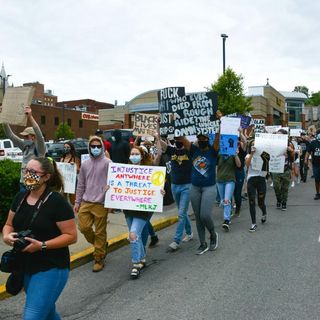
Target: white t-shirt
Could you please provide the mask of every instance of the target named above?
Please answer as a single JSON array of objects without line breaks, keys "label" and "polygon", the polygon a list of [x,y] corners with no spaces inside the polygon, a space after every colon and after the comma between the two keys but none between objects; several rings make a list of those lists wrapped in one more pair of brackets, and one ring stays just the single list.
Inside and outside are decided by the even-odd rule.
[{"label": "white t-shirt", "polygon": [[[267,171],[257,170],[255,170],[253,169],[251,163],[249,167],[248,166],[247,180],[248,182],[250,178],[256,176],[266,177],[267,173]],[[247,154],[245,159],[247,159],[250,155],[251,154]]]}]

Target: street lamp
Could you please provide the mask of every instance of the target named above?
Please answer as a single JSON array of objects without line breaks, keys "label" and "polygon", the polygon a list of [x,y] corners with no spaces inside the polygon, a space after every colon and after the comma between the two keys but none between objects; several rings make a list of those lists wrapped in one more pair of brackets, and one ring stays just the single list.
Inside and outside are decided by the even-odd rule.
[{"label": "street lamp", "polygon": [[221,34],[221,35],[223,42],[223,75],[225,72],[225,42],[228,37],[229,36],[225,34]]},{"label": "street lamp", "polygon": [[5,94],[5,86],[7,80],[8,82],[8,78],[12,75],[8,75],[4,77],[5,76],[0,75],[1,81],[2,79],[3,93],[3,98]]}]

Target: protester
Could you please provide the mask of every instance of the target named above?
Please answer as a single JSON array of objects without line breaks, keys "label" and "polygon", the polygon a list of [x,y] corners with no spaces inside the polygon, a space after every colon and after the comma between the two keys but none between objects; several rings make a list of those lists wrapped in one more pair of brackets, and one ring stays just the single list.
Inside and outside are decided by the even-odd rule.
[{"label": "protester", "polygon": [[[179,138],[175,138],[173,147],[161,140],[162,152],[168,155],[171,160],[171,182],[172,180],[171,188],[173,196],[178,208],[178,222],[173,240],[169,245],[169,250],[176,251],[180,246],[181,241],[183,242],[187,242],[193,239],[193,235],[190,220],[188,215],[188,211],[190,200],[191,176],[192,165],[190,152],[184,147],[183,143]],[[182,237],[185,229],[186,233],[184,238]]]},{"label": "protester", "polygon": [[[56,310],[55,304],[61,293],[68,279],[70,264],[70,256],[68,246],[76,242],[77,234],[73,210],[60,193],[63,187],[62,177],[57,169],[55,162],[50,158],[34,158],[27,163],[23,172],[24,183],[27,191],[19,192],[15,197],[11,206],[6,223],[3,229],[3,238],[4,242],[19,251],[22,250],[21,256],[24,275],[24,288],[26,295],[26,301],[24,309],[23,319],[33,320],[46,319],[61,319]],[[22,239],[18,237],[19,233],[31,229],[32,235],[24,237],[26,247],[20,243]]]},{"label": "protester", "polygon": [[[104,207],[104,203],[107,180],[108,167],[111,160],[105,157],[104,152],[104,147],[101,138],[97,136],[92,136],[89,140],[89,152],[90,158],[83,163],[80,169],[78,180],[74,210],[78,215],[78,219],[79,229],[89,243],[93,244],[94,248],[93,258],[94,258],[93,272],[99,272],[104,268],[107,251],[107,216],[108,210]],[[95,228],[93,229],[93,224]]]},{"label": "protester", "polygon": [[265,202],[266,192],[267,189],[266,184],[266,179],[268,167],[267,159],[263,159],[263,164],[261,170],[256,170],[252,168],[252,159],[254,155],[256,150],[254,146],[254,141],[250,141],[249,153],[246,157],[246,165],[248,169],[247,180],[247,188],[249,200],[249,207],[252,225],[248,231],[253,232],[257,230],[256,216],[255,199],[257,195],[258,205],[262,212],[261,223],[265,223],[267,214]]},{"label": "protester", "polygon": [[[294,160],[294,148],[291,142],[288,142],[288,146],[286,151],[284,154],[285,158],[284,171],[283,173],[272,173],[273,185],[277,201],[276,205],[277,209],[281,209],[283,211],[287,211],[287,204],[288,194],[290,182],[292,163]],[[276,133],[281,134],[287,134],[287,130],[281,129]]]},{"label": "protester", "polygon": [[241,161],[238,156],[239,150],[237,150],[237,155],[233,156],[219,154],[217,162],[217,184],[219,192],[221,199],[221,204],[223,205],[224,217],[224,221],[222,227],[225,231],[229,231],[230,227],[231,214],[232,206],[232,198],[235,186],[236,176],[236,168],[241,168]]},{"label": "protester", "polygon": [[300,178],[300,158],[301,150],[296,138],[292,137],[290,140],[290,141],[293,145],[294,149],[294,160],[292,164],[291,179],[291,187],[295,187],[296,182],[297,183],[299,184],[301,179]]},{"label": "protester", "polygon": [[[191,181],[190,198],[196,221],[197,230],[200,242],[200,245],[196,254],[201,255],[209,250],[212,251],[218,247],[218,234],[215,230],[212,215],[212,211],[215,199],[216,168],[216,164],[219,146],[219,141],[220,135],[216,133],[214,145],[212,148],[209,143],[209,136],[201,134],[198,135],[196,144],[191,144],[185,137],[181,138],[184,146],[190,153],[192,161]],[[205,234],[206,228],[209,232],[210,236],[210,245],[207,244]]]},{"label": "protester", "polygon": [[8,138],[12,140],[13,144],[21,149],[23,153],[23,157],[21,166],[20,185],[20,192],[25,190],[23,182],[23,171],[27,164],[30,160],[36,157],[44,157],[46,153],[46,148],[45,141],[39,126],[32,115],[32,110],[30,106],[25,106],[25,113],[32,127],[27,127],[19,134],[23,136],[23,139],[20,138],[12,132],[9,124],[3,124],[3,128],[5,133]]},{"label": "protester", "polygon": [[113,133],[112,139],[113,141],[111,146],[110,155],[112,161],[118,163],[127,163],[129,157],[130,151],[130,145],[128,141],[123,140],[121,131],[119,129],[115,129]]},{"label": "protester", "polygon": [[316,130],[316,135],[315,140],[311,141],[311,142],[308,147],[305,157],[305,164],[308,165],[309,154],[311,157],[312,165],[314,180],[315,178],[315,187],[316,193],[314,199],[315,200],[319,200],[320,198],[320,129]]},{"label": "protester", "polygon": [[300,155],[300,173],[301,181],[305,183],[306,183],[308,174],[308,163],[309,162],[305,163],[305,157],[309,144],[310,144],[309,139],[305,132],[301,132],[301,136],[298,140],[298,144],[300,147],[301,152]]},{"label": "protester", "polygon": [[[60,162],[69,163],[76,166],[76,173],[79,174],[81,163],[80,159],[77,155],[73,143],[69,142],[65,142],[67,143],[64,143],[63,156],[60,158]],[[75,202],[75,194],[65,194],[66,197],[73,206]]]}]

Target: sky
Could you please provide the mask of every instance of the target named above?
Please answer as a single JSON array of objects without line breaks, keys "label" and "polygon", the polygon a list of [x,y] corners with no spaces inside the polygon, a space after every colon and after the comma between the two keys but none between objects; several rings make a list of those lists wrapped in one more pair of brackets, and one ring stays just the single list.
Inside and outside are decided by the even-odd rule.
[{"label": "sky", "polygon": [[18,87],[26,82],[38,81],[45,84],[45,89],[51,89],[60,101],[90,98],[99,101],[122,104],[147,91],[172,86],[184,86],[187,92],[205,91],[223,73],[222,33],[229,35],[225,44],[226,65],[243,76],[245,92],[249,86],[265,85],[268,77],[271,86],[280,91],[292,91],[296,85],[303,85],[309,88],[309,93],[320,91],[320,43],[319,39],[320,23],[320,2],[312,0],[261,0],[257,1],[241,0],[66,0],[9,0],[0,0],[0,63],[3,62],[7,73],[11,75],[8,81]]}]

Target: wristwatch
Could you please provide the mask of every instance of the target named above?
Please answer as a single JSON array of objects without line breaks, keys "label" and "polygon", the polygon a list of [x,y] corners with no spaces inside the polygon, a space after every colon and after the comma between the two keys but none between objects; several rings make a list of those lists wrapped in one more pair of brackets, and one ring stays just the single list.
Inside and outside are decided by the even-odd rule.
[{"label": "wristwatch", "polygon": [[43,241],[42,244],[41,249],[42,251],[46,251],[47,247],[47,245],[45,241]]}]

